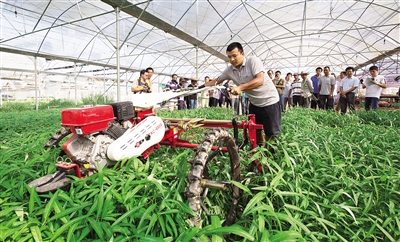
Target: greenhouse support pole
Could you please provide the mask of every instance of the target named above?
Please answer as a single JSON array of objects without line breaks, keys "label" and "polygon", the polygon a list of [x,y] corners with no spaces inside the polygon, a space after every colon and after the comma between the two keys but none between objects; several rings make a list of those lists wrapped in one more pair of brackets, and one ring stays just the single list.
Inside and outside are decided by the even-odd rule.
[{"label": "greenhouse support pole", "polygon": [[77,96],[77,76],[76,67],[76,63],[74,63],[74,81],[75,85],[74,83],[75,87],[75,105],[79,104],[78,103]]},{"label": "greenhouse support pole", "polygon": [[[2,108],[2,98],[3,100],[2,92],[3,80],[4,79],[0,78],[0,108]],[[0,72],[0,76],[1,78],[1,74]]]},{"label": "greenhouse support pole", "polygon": [[196,78],[198,81],[198,50],[199,50],[198,46],[196,46]]},{"label": "greenhouse support pole", "polygon": [[104,103],[106,103],[106,94],[105,96],[106,90],[106,84],[105,71],[105,67],[103,67],[103,76],[104,90],[103,92],[104,94],[103,93]]},{"label": "greenhouse support pole", "polygon": [[117,61],[116,59],[117,65],[117,100],[119,103],[120,99],[120,42],[119,23],[119,14],[120,8],[118,7],[116,7],[116,45],[117,51],[116,49],[117,55]]},{"label": "greenhouse support pole", "polygon": [[128,93],[128,79],[127,70],[126,72],[126,76],[125,80],[126,84],[125,82],[126,87],[126,91],[125,94],[127,97]]},{"label": "greenhouse support pole", "polygon": [[35,76],[34,74],[35,82],[35,108],[37,112],[38,110],[38,90],[37,75],[38,74],[37,71],[37,58],[35,55],[34,60],[34,66]]}]

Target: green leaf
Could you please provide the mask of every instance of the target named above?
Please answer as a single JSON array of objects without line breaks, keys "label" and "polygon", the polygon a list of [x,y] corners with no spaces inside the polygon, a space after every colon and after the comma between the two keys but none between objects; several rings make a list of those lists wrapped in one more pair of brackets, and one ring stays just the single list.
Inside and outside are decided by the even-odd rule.
[{"label": "green leaf", "polygon": [[210,227],[206,227],[200,230],[198,233],[199,237],[201,235],[209,235],[218,234],[222,235],[227,234],[234,234],[246,239],[253,241],[254,239],[254,237],[249,234],[243,227],[236,225],[231,225],[233,226],[214,228]]},{"label": "green leaf", "polygon": [[42,242],[43,240],[41,234],[41,232],[38,226],[31,226],[30,229],[33,237],[35,241],[36,242]]},{"label": "green leaf", "polygon": [[80,223],[83,220],[87,219],[89,217],[86,215],[84,216],[78,217],[74,219],[73,219],[60,227],[61,228],[57,229],[51,238],[51,240],[54,240],[60,237],[60,235],[64,233],[69,227],[76,223]]},{"label": "green leaf", "polygon": [[132,209],[121,216],[110,226],[113,227],[117,225],[123,221],[123,220],[131,215],[138,210],[144,206],[139,206],[135,207],[134,209]]},{"label": "green leaf", "polygon": [[301,234],[295,231],[279,231],[279,232],[270,238],[270,242],[274,242],[289,241],[298,241],[298,240],[303,238]]},{"label": "green leaf", "polygon": [[56,193],[51,196],[50,201],[46,204],[42,218],[42,226],[46,223],[49,216],[51,212],[54,208],[54,204],[56,199],[59,192],[59,190],[57,190]]}]

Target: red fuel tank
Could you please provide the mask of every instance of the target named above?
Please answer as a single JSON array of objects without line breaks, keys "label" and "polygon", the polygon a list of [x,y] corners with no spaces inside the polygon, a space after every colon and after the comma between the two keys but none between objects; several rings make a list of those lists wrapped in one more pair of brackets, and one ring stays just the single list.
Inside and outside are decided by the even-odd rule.
[{"label": "red fuel tank", "polygon": [[98,105],[98,106],[78,108],[72,108],[66,109],[62,111],[62,126],[68,126],[72,132],[79,134],[87,134],[96,132],[107,129],[109,123],[115,119],[112,106],[108,105]]}]

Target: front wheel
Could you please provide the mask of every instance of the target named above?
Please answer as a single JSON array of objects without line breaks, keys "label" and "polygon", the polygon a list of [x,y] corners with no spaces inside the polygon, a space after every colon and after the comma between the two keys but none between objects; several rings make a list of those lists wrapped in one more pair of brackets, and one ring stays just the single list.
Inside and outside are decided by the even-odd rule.
[{"label": "front wheel", "polygon": [[[219,147],[226,147],[229,153],[231,169],[231,179],[240,183],[240,165],[238,149],[234,139],[226,129],[216,128],[209,131],[202,140],[198,147],[193,160],[190,161],[191,165],[187,178],[187,185],[186,192],[189,202],[189,207],[197,214],[190,218],[191,222],[196,226],[201,222],[201,203],[202,205],[201,194],[209,187],[218,187],[222,189],[228,184],[225,182],[213,181],[207,180],[207,164],[215,155],[217,151],[211,152],[214,143],[219,142]],[[237,186],[232,185],[232,204],[229,211],[227,212],[224,224],[226,226],[233,224],[236,218],[238,202],[240,191]]]}]

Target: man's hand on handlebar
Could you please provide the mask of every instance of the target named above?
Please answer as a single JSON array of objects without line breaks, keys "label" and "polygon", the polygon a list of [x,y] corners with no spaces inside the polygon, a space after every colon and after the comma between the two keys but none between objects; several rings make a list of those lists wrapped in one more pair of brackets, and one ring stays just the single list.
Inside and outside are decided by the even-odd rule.
[{"label": "man's hand on handlebar", "polygon": [[240,87],[241,86],[236,86],[232,88],[231,87],[230,93],[234,95],[240,95],[242,91]]}]

